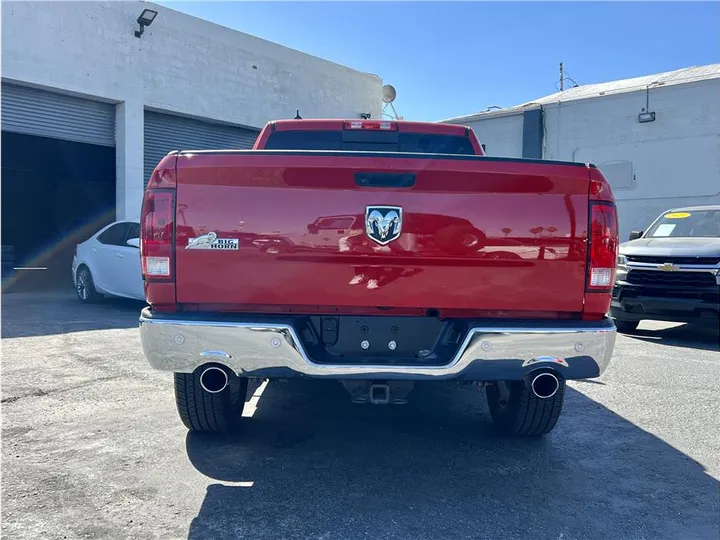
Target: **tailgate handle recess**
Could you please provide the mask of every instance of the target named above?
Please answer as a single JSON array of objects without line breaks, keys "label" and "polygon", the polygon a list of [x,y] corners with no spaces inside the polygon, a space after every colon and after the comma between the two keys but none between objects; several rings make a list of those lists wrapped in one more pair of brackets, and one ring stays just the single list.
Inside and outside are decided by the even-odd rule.
[{"label": "tailgate handle recess", "polygon": [[365,187],[407,188],[415,185],[416,173],[388,173],[366,172],[359,172],[355,173],[356,186]]}]

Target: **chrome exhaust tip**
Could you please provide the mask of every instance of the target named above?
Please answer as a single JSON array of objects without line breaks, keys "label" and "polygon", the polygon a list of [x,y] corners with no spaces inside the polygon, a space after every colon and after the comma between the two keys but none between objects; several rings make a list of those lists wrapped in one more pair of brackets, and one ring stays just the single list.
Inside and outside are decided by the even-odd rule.
[{"label": "chrome exhaust tip", "polygon": [[212,366],[203,370],[200,375],[200,382],[201,386],[206,392],[214,394],[222,391],[229,385],[229,378],[227,373],[223,368]]},{"label": "chrome exhaust tip", "polygon": [[559,388],[560,382],[557,376],[549,372],[543,372],[532,378],[530,385],[531,390],[535,396],[541,399],[547,399],[553,397]]}]

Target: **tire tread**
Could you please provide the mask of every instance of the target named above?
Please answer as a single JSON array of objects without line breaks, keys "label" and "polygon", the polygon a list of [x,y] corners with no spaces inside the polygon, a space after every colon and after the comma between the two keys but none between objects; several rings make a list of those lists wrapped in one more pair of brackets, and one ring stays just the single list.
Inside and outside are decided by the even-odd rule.
[{"label": "tire tread", "polygon": [[82,303],[89,304],[97,303],[101,299],[101,295],[97,291],[94,285],[94,280],[92,276],[92,273],[87,265],[81,264],[76,271],[76,281],[78,280],[81,272],[87,272],[90,288],[89,294],[87,299],[82,299],[78,294],[78,298]]},{"label": "tire tread", "polygon": [[488,387],[486,393],[488,404],[493,422],[501,429],[510,434],[520,436],[539,436],[549,433],[555,426],[562,411],[566,386],[565,381],[561,379],[557,392],[550,398],[543,399],[535,397],[522,381],[509,381],[510,393],[507,406],[503,408],[500,405],[500,394],[495,386]]},{"label": "tire tread", "polygon": [[621,320],[615,319],[614,322],[616,326],[618,332],[623,333],[632,333],[637,330],[639,325],[639,321],[625,320]]},{"label": "tire tread", "polygon": [[235,377],[225,390],[216,394],[212,394],[203,390],[200,384],[198,373],[175,373],[174,381],[176,404],[181,421],[190,431],[207,432],[226,432],[235,430],[239,425],[245,400],[247,388],[247,379]]}]

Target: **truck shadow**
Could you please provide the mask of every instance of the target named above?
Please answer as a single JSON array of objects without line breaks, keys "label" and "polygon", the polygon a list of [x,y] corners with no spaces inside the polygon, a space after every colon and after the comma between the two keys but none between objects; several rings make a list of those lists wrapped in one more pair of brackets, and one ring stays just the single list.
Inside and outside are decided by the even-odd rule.
[{"label": "truck shadow", "polygon": [[491,426],[482,391],[470,387],[418,386],[408,405],[380,407],[351,405],[340,385],[332,381],[296,381],[269,384],[252,418],[248,418],[244,431],[236,436],[206,436],[189,433],[185,443],[190,461],[199,472],[219,482],[209,485],[199,513],[190,525],[189,538],[453,538],[718,538],[718,484],[698,462],[580,393],[568,388],[564,415],[551,436],[537,440],[507,438],[497,434]]},{"label": "truck shadow", "polygon": [[2,294],[2,338],[8,338],[55,335],[94,330],[120,329],[137,327],[140,312],[146,304],[139,301],[120,298],[104,298],[94,304],[82,304],[77,298],[74,290],[71,288],[58,291],[26,292]]},{"label": "truck shadow", "polygon": [[625,334],[627,337],[652,343],[711,351],[720,351],[720,331],[714,328],[698,326],[687,324],[654,330],[640,328],[631,333]]}]

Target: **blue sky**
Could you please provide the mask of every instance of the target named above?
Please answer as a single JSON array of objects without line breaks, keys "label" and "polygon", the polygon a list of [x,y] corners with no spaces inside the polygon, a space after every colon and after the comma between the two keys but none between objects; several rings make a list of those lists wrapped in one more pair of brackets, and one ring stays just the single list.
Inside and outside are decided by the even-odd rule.
[{"label": "blue sky", "polygon": [[327,2],[159,2],[163,5],[357,69],[377,74],[397,88],[396,109],[408,120],[437,120],[476,112],[491,106],[511,106],[555,92],[560,60],[564,63],[567,73],[581,85],[656,73],[686,67],[720,62],[720,3],[714,2]]}]

